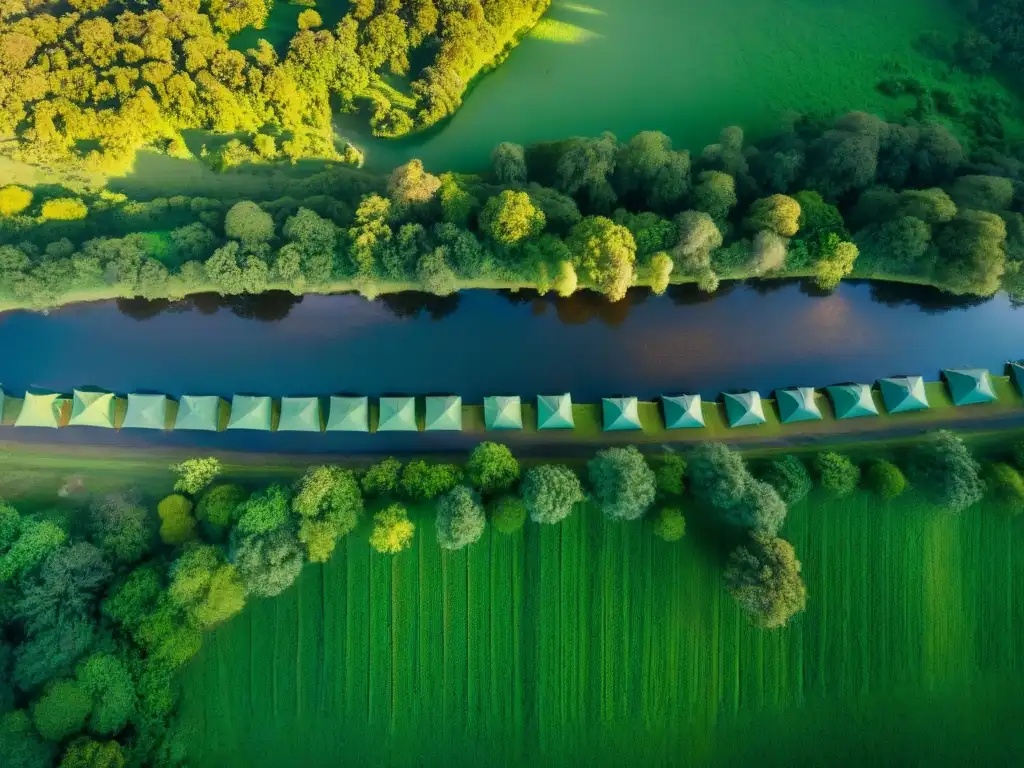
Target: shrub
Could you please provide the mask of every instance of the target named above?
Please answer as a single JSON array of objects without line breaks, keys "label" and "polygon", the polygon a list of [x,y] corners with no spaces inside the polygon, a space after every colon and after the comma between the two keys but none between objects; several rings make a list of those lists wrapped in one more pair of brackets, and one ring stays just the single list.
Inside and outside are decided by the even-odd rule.
[{"label": "shrub", "polygon": [[520,465],[507,446],[492,442],[479,443],[472,451],[466,466],[470,483],[484,493],[491,493],[508,491],[520,477]]},{"label": "shrub", "polygon": [[512,534],[522,529],[526,518],[526,508],[524,502],[518,496],[503,496],[491,505],[491,523],[495,530],[505,534]]},{"label": "shrub", "polygon": [[642,516],[654,501],[656,493],[655,476],[644,457],[636,447],[630,446],[625,448],[611,448],[600,451],[588,464],[588,472],[595,499],[605,514],[612,519],[633,520]]},{"label": "shrub", "polygon": [[406,497],[413,501],[430,501],[454,488],[462,479],[462,472],[459,467],[449,464],[432,464],[418,459],[406,465],[402,472],[401,481],[401,488]]},{"label": "shrub", "polygon": [[231,524],[236,517],[236,510],[249,496],[248,492],[241,486],[234,484],[220,484],[208,489],[201,497],[196,509],[196,517],[201,521],[219,529],[225,528]]},{"label": "shrub", "polygon": [[406,508],[399,504],[393,504],[378,512],[374,517],[374,527],[370,537],[370,543],[374,550],[383,554],[396,554],[408,548],[411,544],[415,531],[415,524],[409,520]]},{"label": "shrub", "polygon": [[457,486],[441,498],[437,506],[437,517],[436,521],[438,542],[442,548],[454,550],[459,549],[478,540],[483,533],[486,522],[483,508],[477,494],[467,486]]},{"label": "shrub", "polygon": [[813,485],[809,472],[803,462],[795,456],[787,455],[771,462],[764,473],[764,480],[775,489],[783,501],[788,505],[793,505],[804,499],[812,489]]},{"label": "shrub", "polygon": [[190,459],[170,467],[171,471],[179,475],[174,486],[174,491],[195,495],[211,483],[221,471],[221,465],[218,459],[211,457]]},{"label": "shrub", "polygon": [[824,490],[836,497],[847,496],[855,490],[860,479],[860,470],[847,456],[834,452],[824,452],[817,455],[814,459],[814,469],[819,479],[819,483]]},{"label": "shrub", "polygon": [[1004,463],[996,463],[988,467],[985,478],[988,489],[993,498],[1004,505],[1004,511],[1011,515],[1018,516],[1024,509],[1024,479],[1018,471],[1008,464]]},{"label": "shrub", "polygon": [[560,465],[540,465],[529,469],[525,474],[522,485],[522,494],[523,502],[532,521],[540,523],[558,523],[571,513],[574,505],[584,500],[585,496],[579,479],[570,468]]},{"label": "shrub", "polygon": [[161,540],[166,544],[174,545],[184,543],[196,538],[196,522],[192,515],[192,502],[185,496],[178,494],[172,494],[160,501],[157,510],[161,522],[159,532]]},{"label": "shrub", "polygon": [[782,539],[765,534],[755,534],[748,543],[737,548],[729,557],[724,577],[726,588],[755,626],[766,628],[783,627],[793,615],[804,610],[806,603],[806,588],[801,575],[801,567],[791,544]]},{"label": "shrub", "polygon": [[679,453],[666,453],[662,458],[655,472],[656,478],[656,486],[659,493],[664,496],[681,496],[685,489],[685,477],[687,470],[687,462]]},{"label": "shrub", "polygon": [[401,462],[392,456],[371,466],[362,477],[361,482],[363,492],[369,496],[387,495],[393,493],[398,487],[402,466]]},{"label": "shrub", "polygon": [[885,460],[877,460],[869,465],[864,474],[865,486],[885,500],[890,500],[899,496],[906,490],[907,482],[903,472],[894,464]]},{"label": "shrub", "polygon": [[289,489],[279,484],[274,484],[253,493],[235,510],[236,522],[236,530],[242,534],[259,535],[281,528],[288,521],[291,504],[291,493]]},{"label": "shrub", "polygon": [[676,507],[664,507],[658,513],[654,523],[654,533],[660,538],[667,542],[674,542],[680,539],[685,535],[686,527],[685,519],[680,509]]}]

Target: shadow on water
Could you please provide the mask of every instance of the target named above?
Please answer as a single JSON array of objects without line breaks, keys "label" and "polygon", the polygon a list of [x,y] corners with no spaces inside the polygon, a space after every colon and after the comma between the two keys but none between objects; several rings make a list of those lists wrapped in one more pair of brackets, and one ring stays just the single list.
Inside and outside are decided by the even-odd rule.
[{"label": "shadow on water", "polygon": [[609,327],[621,326],[628,318],[632,309],[640,306],[647,302],[651,295],[649,288],[636,288],[630,290],[624,299],[617,302],[609,302],[601,294],[591,291],[580,291],[570,297],[561,297],[552,293],[541,295],[532,290],[523,290],[515,291],[503,290],[498,292],[512,305],[529,305],[533,316],[537,317],[546,315],[549,307],[554,307],[556,317],[563,325],[582,325],[596,320]]},{"label": "shadow on water", "polygon": [[431,320],[441,320],[455,313],[460,304],[460,295],[456,293],[448,296],[440,296],[426,292],[412,291],[381,295],[378,300],[385,307],[396,317],[403,319],[414,319],[425,313]]},{"label": "shadow on water", "polygon": [[171,301],[164,299],[149,300],[144,298],[118,299],[116,303],[119,312],[137,321],[145,321],[162,314],[179,314],[194,310],[203,315],[212,315],[224,308],[240,318],[269,322],[283,321],[295,306],[303,301],[303,297],[292,294],[286,291],[270,291],[259,295],[225,296],[212,293],[195,294],[179,301]]},{"label": "shadow on water", "polygon": [[992,297],[985,297],[951,294],[930,286],[883,282],[870,282],[872,301],[891,307],[913,306],[927,314],[937,314],[955,310],[963,310],[980,306],[992,300]]}]

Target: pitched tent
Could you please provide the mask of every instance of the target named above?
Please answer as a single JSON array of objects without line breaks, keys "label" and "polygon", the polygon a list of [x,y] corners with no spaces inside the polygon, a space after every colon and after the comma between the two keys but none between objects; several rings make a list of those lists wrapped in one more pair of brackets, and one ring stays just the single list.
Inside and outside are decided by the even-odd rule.
[{"label": "pitched tent", "polygon": [[879,379],[878,383],[886,409],[890,414],[907,412],[927,409],[929,406],[923,380],[920,376],[904,376]]},{"label": "pitched tent", "polygon": [[665,424],[666,429],[693,428],[705,427],[701,398],[700,395],[663,396],[661,397]]},{"label": "pitched tent", "polygon": [[321,413],[319,397],[282,397],[278,430],[279,431],[321,432]]},{"label": "pitched tent", "polygon": [[619,397],[615,398],[602,398],[603,431],[611,431],[641,430],[642,426],[639,415],[637,397]]},{"label": "pitched tent", "polygon": [[29,392],[25,394],[20,412],[15,422],[15,427],[39,427],[56,428],[60,426],[61,409],[63,402],[56,393],[46,394],[36,394]]},{"label": "pitched tent", "polygon": [[1010,372],[1014,382],[1018,389],[1018,391],[1024,395],[1024,364],[1015,361],[1009,363]]},{"label": "pitched tent", "polygon": [[879,415],[876,405],[872,396],[870,387],[865,384],[845,384],[827,387],[826,390],[831,398],[837,419],[844,419]]},{"label": "pitched tent", "polygon": [[425,399],[425,431],[462,431],[462,399],[458,396],[430,396]]},{"label": "pitched tent", "polygon": [[568,429],[574,429],[574,420],[572,404],[570,393],[559,395],[541,395],[537,397],[537,430]]},{"label": "pitched tent", "polygon": [[167,406],[168,402],[166,395],[158,394],[136,394],[130,393],[127,397],[127,408],[122,428],[134,428],[163,430],[166,424]]},{"label": "pitched tent", "polygon": [[484,412],[485,426],[487,430],[518,430],[522,429],[521,401],[519,396],[490,396],[484,398]]},{"label": "pitched tent", "polygon": [[763,404],[759,393],[753,391],[741,393],[722,393],[730,428],[761,425],[766,421],[763,409]]},{"label": "pitched tent", "polygon": [[73,393],[72,413],[68,425],[73,426],[90,426],[104,428],[114,428],[114,422],[116,398],[112,393],[105,392],[82,391],[75,389]]},{"label": "pitched tent", "polygon": [[400,396],[398,397],[381,397],[379,403],[379,417],[377,431],[418,431],[415,415],[415,397]]},{"label": "pitched tent", "polygon": [[178,410],[174,426],[175,430],[187,430],[218,431],[220,423],[220,412],[221,398],[217,396],[201,396],[185,395],[180,398]]},{"label": "pitched tent", "polygon": [[822,416],[816,400],[816,393],[814,388],[806,387],[776,390],[776,401],[779,411],[781,423],[786,424],[805,421],[821,420]]},{"label": "pitched tent", "polygon": [[989,372],[985,369],[948,369],[943,371],[953,403],[958,406],[983,403],[995,401],[997,397],[993,388]]},{"label": "pitched tent", "polygon": [[326,426],[326,431],[369,432],[369,409],[367,397],[350,397],[332,396],[330,400],[328,420]]},{"label": "pitched tent", "polygon": [[232,399],[230,416],[226,429],[234,430],[270,431],[272,424],[272,399],[268,396],[248,396],[235,394]]}]

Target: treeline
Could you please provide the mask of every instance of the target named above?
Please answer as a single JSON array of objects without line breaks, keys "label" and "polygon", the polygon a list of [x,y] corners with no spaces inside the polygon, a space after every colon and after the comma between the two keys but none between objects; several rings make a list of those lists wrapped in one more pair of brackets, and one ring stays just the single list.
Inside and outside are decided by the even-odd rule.
[{"label": "treeline", "polygon": [[[111,172],[128,167],[137,149],[154,144],[176,157],[191,157],[181,132],[195,128],[235,136],[208,159],[221,169],[244,161],[320,157],[359,162],[358,152],[351,146],[338,153],[330,123],[334,108],[350,112],[367,105],[375,133],[394,137],[432,124],[455,111],[471,78],[515,41],[517,31],[535,24],[550,2],[542,0],[358,0],[334,29],[322,29],[322,18],[310,8],[298,15],[298,30],[282,54],[264,40],[245,53],[231,47],[231,37],[246,27],[263,28],[272,4],[269,0],[208,1],[162,0],[151,5],[92,0],[73,0],[66,5],[0,1],[0,135],[15,135],[14,156],[33,163],[83,162],[88,169]],[[380,79],[384,72],[411,77],[410,95],[400,94]],[[410,57],[422,63],[413,77],[410,72]]]},{"label": "treeline", "polygon": [[828,125],[803,121],[762,142],[747,146],[740,128],[728,128],[696,157],[674,148],[663,134],[645,131],[622,144],[609,134],[524,147],[505,143],[496,148],[486,175],[431,174],[415,159],[384,179],[358,174],[338,175],[339,184],[309,197],[237,202],[180,197],[136,203],[106,196],[93,200],[39,196],[13,185],[0,189],[0,297],[35,308],[59,304],[67,293],[99,290],[115,296],[176,297],[201,289],[241,295],[279,286],[299,293],[345,286],[372,296],[392,286],[416,287],[445,296],[466,283],[527,286],[568,296],[580,287],[596,288],[614,302],[636,283],[662,292],[671,281],[695,280],[706,291],[715,291],[722,276],[810,275],[826,290],[851,273],[927,282],[958,294],[989,295],[1002,286],[1016,296],[1024,295],[1024,215],[1024,166],[1018,158],[986,148],[971,155],[942,124],[890,123],[863,113],[851,113]]}]

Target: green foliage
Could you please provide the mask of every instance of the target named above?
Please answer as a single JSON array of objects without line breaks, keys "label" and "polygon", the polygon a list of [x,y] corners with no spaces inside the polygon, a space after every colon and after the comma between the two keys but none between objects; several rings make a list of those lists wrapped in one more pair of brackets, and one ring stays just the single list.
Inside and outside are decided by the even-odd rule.
[{"label": "green foliage", "polygon": [[902,471],[894,463],[884,460],[878,460],[869,464],[864,473],[864,481],[865,487],[877,494],[884,500],[891,500],[903,494],[907,487],[907,481]]},{"label": "green foliage", "polygon": [[821,488],[836,497],[846,496],[854,491],[859,483],[861,474],[860,468],[844,455],[829,451],[817,454],[813,460],[813,467]]},{"label": "green foliage", "polygon": [[999,280],[1005,269],[1006,261],[1005,247],[1007,232],[1005,221],[997,215],[989,212],[965,210],[960,212],[954,220],[941,229],[936,238],[936,245],[940,254],[935,273],[937,280],[942,287],[954,293],[968,293],[980,295],[990,295],[999,289]]},{"label": "green foliage", "polygon": [[123,729],[135,712],[136,704],[135,686],[131,674],[121,660],[109,654],[100,652],[94,654],[79,664],[76,673],[77,682],[83,691],[92,698],[91,714],[88,724],[89,731],[97,735],[113,736]]},{"label": "green foliage", "polygon": [[90,651],[96,640],[95,624],[90,620],[82,618],[70,618],[36,632],[16,648],[13,679],[18,688],[24,691],[31,691],[47,681],[69,674],[77,661]]},{"label": "green foliage", "polygon": [[160,501],[157,508],[158,515],[161,521],[159,532],[161,540],[166,544],[175,545],[190,541],[196,537],[196,522],[192,514],[192,502],[185,496],[178,494],[172,494]]},{"label": "green foliage", "polygon": [[370,538],[370,545],[376,551],[382,554],[397,554],[411,546],[412,541],[415,531],[415,524],[409,520],[406,508],[399,504],[392,504],[374,515],[374,525]]},{"label": "green foliage", "polygon": [[160,570],[156,565],[147,564],[138,567],[129,573],[118,586],[114,588],[103,604],[102,609],[104,615],[131,632],[135,630],[155,608],[157,601],[164,589],[163,581]]},{"label": "green foliage", "polygon": [[811,490],[813,485],[809,472],[803,462],[795,456],[787,455],[771,462],[765,470],[763,479],[776,490],[782,500],[790,506],[803,500]]},{"label": "green foliage", "polygon": [[231,239],[240,241],[244,246],[250,247],[269,242],[275,235],[275,226],[272,216],[260,208],[259,204],[249,201],[241,201],[232,206],[225,215],[224,224],[225,236]]},{"label": "green foliage", "polygon": [[0,715],[0,752],[4,757],[4,764],[10,768],[51,768],[57,747],[51,742],[42,740],[37,733],[29,716],[25,710],[19,709]]},{"label": "green foliage", "polygon": [[445,549],[453,550],[460,549],[478,540],[483,533],[486,523],[483,507],[476,492],[463,484],[454,488],[439,499],[437,506],[437,535],[440,546]]},{"label": "green foliage", "polygon": [[655,470],[657,492],[663,496],[681,496],[685,488],[685,479],[687,471],[687,461],[681,454],[672,452],[663,454]]},{"label": "green foliage", "polygon": [[840,240],[833,232],[826,239],[819,249],[819,257],[814,267],[816,285],[823,290],[832,290],[838,285],[842,278],[851,273],[860,251],[854,243]]},{"label": "green foliage", "polygon": [[606,515],[613,519],[632,520],[641,517],[654,502],[656,494],[656,477],[644,457],[636,447],[630,446],[625,448],[609,448],[601,451],[588,464],[588,473],[595,500]]},{"label": "green foliage", "polygon": [[58,768],[123,768],[127,762],[122,746],[117,741],[98,741],[86,738],[79,738],[70,744],[61,761]]},{"label": "green foliage", "polygon": [[981,500],[985,489],[981,474],[981,468],[959,436],[947,430],[941,430],[930,435],[927,441],[915,450],[908,467],[910,478],[915,486],[927,494],[933,502],[954,513],[959,513]]},{"label": "green foliage", "polygon": [[73,620],[87,617],[96,596],[112,577],[112,570],[99,549],[88,542],[82,541],[57,549],[44,560],[31,579],[23,581],[21,598],[16,605],[17,614],[29,632],[37,633]]},{"label": "green foliage", "polygon": [[309,469],[297,485],[291,511],[299,518],[298,540],[305,545],[308,559],[312,562],[326,562],[334,551],[338,538],[346,535],[354,529],[363,511],[364,506],[359,484],[351,471],[334,466],[320,466]]},{"label": "green foliage", "polygon": [[290,530],[277,529],[260,535],[233,536],[230,557],[244,583],[247,594],[262,597],[274,597],[289,587],[298,577],[302,569],[304,552],[300,543]]},{"label": "green foliage", "polygon": [[728,446],[718,443],[706,443],[697,447],[688,458],[688,477],[691,490],[698,499],[718,509],[729,509],[739,504],[751,478],[740,454],[731,450]]},{"label": "green foliage", "polygon": [[527,180],[527,166],[523,146],[507,142],[502,142],[491,152],[491,162],[495,177],[499,184],[512,186],[525,184]]},{"label": "green foliage", "polygon": [[[51,521],[20,517],[16,521],[11,518],[11,508],[0,504],[6,510],[5,537],[10,543],[0,555],[0,582],[9,582],[17,579],[43,561],[66,541],[68,535],[60,526]],[[17,531],[16,535],[11,535],[12,527]]]},{"label": "green foliage", "polygon": [[44,202],[41,207],[40,214],[41,219],[49,221],[71,221],[83,219],[88,215],[88,207],[78,198],[54,198]]},{"label": "green foliage", "polygon": [[236,519],[239,506],[248,499],[249,495],[245,489],[237,484],[226,483],[216,485],[207,489],[200,498],[196,510],[196,518],[218,530],[227,528]]},{"label": "green foliage", "polygon": [[471,485],[484,493],[499,493],[511,489],[520,478],[520,464],[506,445],[486,441],[477,445],[472,451],[467,462],[466,471]]},{"label": "green foliage", "polygon": [[7,217],[19,214],[26,210],[31,204],[33,199],[33,195],[31,191],[23,187],[13,184],[8,184],[0,188],[0,217]]},{"label": "green foliage", "polygon": [[737,548],[729,557],[724,578],[726,588],[755,626],[766,628],[784,627],[792,617],[806,608],[807,591],[800,572],[801,568],[792,546],[784,540],[767,534],[754,534],[747,543]]},{"label": "green foliage", "polygon": [[527,513],[523,500],[517,496],[508,495],[499,498],[491,504],[490,513],[491,525],[499,532],[505,534],[512,534],[521,530],[525,522]]},{"label": "green foliage", "polygon": [[521,488],[522,500],[531,520],[538,523],[555,524],[566,518],[572,512],[574,505],[585,500],[582,484],[576,474],[564,465],[540,465],[532,467],[525,472]]},{"label": "green foliage", "polygon": [[258,535],[265,534],[280,528],[288,522],[291,499],[291,493],[285,486],[275,484],[255,492],[245,501],[237,507],[235,529],[240,535]]},{"label": "green foliage", "polygon": [[659,510],[655,519],[653,528],[655,535],[667,542],[675,542],[684,537],[686,530],[686,522],[681,510],[677,507],[664,507]]},{"label": "green foliage", "polygon": [[33,717],[36,728],[43,737],[51,741],[58,742],[84,729],[92,708],[92,699],[86,690],[77,682],[69,680],[62,680],[50,684],[36,703],[33,710]]},{"label": "green foliage", "polygon": [[383,496],[393,494],[398,488],[402,468],[402,464],[397,458],[389,457],[369,467],[361,479],[362,490],[368,496]]},{"label": "green foliage", "polygon": [[538,235],[544,228],[546,219],[543,212],[537,209],[526,192],[505,189],[498,196],[490,197],[480,213],[479,224],[482,232],[496,242],[504,246],[514,246],[526,239]]},{"label": "green foliage", "polygon": [[245,588],[235,566],[225,562],[221,551],[215,546],[193,543],[186,546],[181,554],[172,564],[169,571],[170,581],[167,591],[168,597],[173,605],[183,611],[201,628],[210,628],[230,618],[242,610],[245,603]]},{"label": "green foliage", "polygon": [[188,459],[169,468],[178,476],[173,489],[178,492],[196,495],[211,483],[221,471],[221,465],[219,460],[213,457]]},{"label": "green foliage", "polygon": [[114,560],[124,564],[130,564],[138,561],[150,551],[154,543],[154,528],[152,516],[134,492],[129,491],[121,494],[110,494],[95,501],[90,507],[89,529],[94,542]]},{"label": "green foliage", "polygon": [[611,301],[621,300],[632,283],[635,275],[634,268],[636,253],[636,244],[629,230],[604,217],[595,216],[585,218],[574,226],[566,243],[572,256],[574,266],[579,272]]},{"label": "green foliage", "polygon": [[755,232],[765,230],[772,232],[783,237],[792,237],[798,233],[801,216],[801,209],[800,204],[795,198],[779,194],[757,199],[749,208],[744,224],[750,230]]},{"label": "green foliage", "polygon": [[403,494],[409,499],[416,502],[430,501],[445,493],[450,491],[462,481],[462,471],[457,465],[428,463],[422,460],[417,460],[407,463],[402,472],[400,486]]},{"label": "green foliage", "polygon": [[992,497],[1001,503],[1009,515],[1017,516],[1024,512],[1024,480],[1018,470],[1008,464],[999,462],[989,466],[985,474],[985,480],[987,488]]}]

